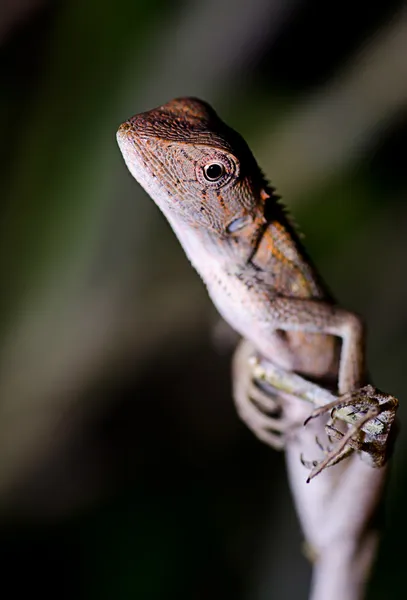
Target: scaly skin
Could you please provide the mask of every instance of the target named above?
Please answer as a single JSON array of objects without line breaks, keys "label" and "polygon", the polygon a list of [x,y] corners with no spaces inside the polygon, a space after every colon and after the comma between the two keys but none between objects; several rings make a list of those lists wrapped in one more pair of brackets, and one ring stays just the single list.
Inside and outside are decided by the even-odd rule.
[{"label": "scaly skin", "polygon": [[[275,447],[285,444],[287,467],[291,488],[308,547],[315,560],[311,596],[312,600],[360,600],[377,545],[378,536],[371,524],[382,494],[387,468],[371,469],[384,466],[388,452],[388,440],[398,401],[365,383],[364,334],[360,319],[336,304],[313,266],[274,191],[266,182],[248,146],[239,135],[223,123],[209,105],[194,98],[181,98],[130,119],[121,125],[117,134],[118,143],[129,170],[162,210],[192,263],[201,276],[216,307],[227,322],[243,336],[233,362],[233,383],[235,402],[241,417],[261,440]],[[318,478],[310,489],[302,476],[299,454],[315,447],[315,436],[323,433],[324,423],[318,418],[305,428],[297,426],[295,435],[284,435],[285,430],[308,415],[306,401],[317,407],[310,417],[318,417],[333,409],[326,431],[336,445],[321,462],[312,464],[308,481],[323,470],[341,461],[341,465]],[[282,420],[270,416],[280,405],[283,410]],[[261,383],[272,384],[272,394],[261,390]],[[336,397],[323,386],[336,387],[340,397]],[[367,465],[355,455],[355,449],[368,461]]]},{"label": "scaly skin", "polygon": [[[192,263],[202,278],[215,305],[225,320],[250,343],[263,358],[283,368],[323,382],[336,378],[339,396],[359,390],[361,400],[358,405],[365,403],[368,408],[374,406],[371,418],[377,417],[377,405],[384,402],[372,399],[372,387],[360,388],[366,384],[365,373],[364,332],[359,317],[339,307],[332,298],[306,253],[294,228],[274,191],[266,182],[249,148],[240,135],[223,123],[208,104],[193,98],[180,98],[150,111],[135,116],[121,125],[117,134],[118,143],[130,171],[158,205],[168,220]],[[322,468],[329,466],[358,444],[351,439],[337,452],[333,451],[326,459]],[[372,463],[380,466],[384,461],[385,453],[375,451]],[[363,430],[366,420],[358,427]],[[339,440],[344,434],[337,431]]]}]

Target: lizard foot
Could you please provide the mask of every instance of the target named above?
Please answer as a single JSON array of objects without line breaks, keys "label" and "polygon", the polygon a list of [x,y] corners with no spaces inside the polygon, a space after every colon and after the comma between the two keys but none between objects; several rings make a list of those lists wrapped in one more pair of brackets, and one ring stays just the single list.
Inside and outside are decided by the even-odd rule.
[{"label": "lizard foot", "polygon": [[[309,481],[325,469],[336,464],[348,456],[355,450],[361,452],[368,457],[372,466],[380,467],[385,464],[392,446],[390,434],[398,406],[398,400],[394,397],[384,393],[370,385],[368,385],[350,393],[337,398],[338,399],[313,411],[306,421],[305,425],[312,419],[331,411],[330,419],[326,427],[328,437],[337,441],[333,448],[327,451],[323,460],[311,462],[312,469],[307,481]],[[343,432],[336,428],[335,423],[339,420],[348,423],[348,430]]]},{"label": "lizard foot", "polygon": [[249,358],[252,354],[252,349],[246,344],[240,344],[236,350],[233,362],[233,368],[234,400],[238,414],[243,421],[260,440],[278,450],[282,450],[285,445],[286,434],[291,427],[286,421],[282,412],[282,407],[277,395],[264,391],[254,379],[250,365]]}]

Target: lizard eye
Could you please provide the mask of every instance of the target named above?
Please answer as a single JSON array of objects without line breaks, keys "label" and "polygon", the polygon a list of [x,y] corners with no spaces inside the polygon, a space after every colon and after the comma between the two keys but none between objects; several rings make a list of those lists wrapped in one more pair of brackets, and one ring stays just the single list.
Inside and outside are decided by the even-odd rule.
[{"label": "lizard eye", "polygon": [[212,182],[217,181],[223,176],[225,172],[225,168],[222,164],[217,162],[206,164],[203,169],[204,171],[204,175],[207,180]]},{"label": "lizard eye", "polygon": [[236,158],[225,152],[217,151],[216,149],[210,148],[205,151],[200,159],[195,164],[195,173],[197,181],[206,189],[219,189],[226,186],[239,177],[239,164]]}]

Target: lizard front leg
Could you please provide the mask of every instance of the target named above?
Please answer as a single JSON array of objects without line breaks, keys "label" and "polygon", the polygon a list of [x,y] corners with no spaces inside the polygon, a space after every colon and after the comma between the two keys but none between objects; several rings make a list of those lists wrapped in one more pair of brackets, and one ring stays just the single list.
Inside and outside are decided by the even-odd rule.
[{"label": "lizard front leg", "polygon": [[342,342],[338,378],[338,394],[342,395],[354,390],[363,384],[365,377],[365,351],[364,344],[365,340],[362,322],[358,316],[335,305],[319,300],[276,296],[264,305],[259,321],[261,329],[260,344],[253,340],[260,353],[269,359],[267,344],[277,330],[289,332],[312,333],[335,336],[340,338]]},{"label": "lizard front leg", "polygon": [[[370,385],[359,387],[364,375],[363,342],[363,330],[357,316],[320,301],[279,298],[274,301],[269,314],[277,316],[280,329],[288,331],[303,331],[341,336],[343,340],[338,381],[339,397],[293,373],[280,368],[272,363],[253,358],[254,349],[243,342],[236,352],[234,363],[234,396],[239,413],[258,438],[273,446],[268,429],[276,429],[275,420],[262,412],[258,407],[253,405],[254,393],[253,379],[265,381],[277,391],[280,398],[286,393],[312,403],[315,409],[309,417],[314,418],[332,411],[331,418],[327,425],[327,433],[339,442],[319,461],[313,461],[313,468],[308,481],[325,469],[344,459],[354,450],[359,450],[372,466],[382,466],[388,457],[391,438],[390,434],[398,404],[397,399],[376,389]],[[350,424],[350,429],[338,430],[333,426],[337,420]],[[285,440],[280,431],[287,431],[287,417],[284,426],[280,426],[279,443]],[[260,407],[266,404],[266,395],[257,388],[257,394],[261,393]],[[251,368],[247,365],[251,359]]]}]

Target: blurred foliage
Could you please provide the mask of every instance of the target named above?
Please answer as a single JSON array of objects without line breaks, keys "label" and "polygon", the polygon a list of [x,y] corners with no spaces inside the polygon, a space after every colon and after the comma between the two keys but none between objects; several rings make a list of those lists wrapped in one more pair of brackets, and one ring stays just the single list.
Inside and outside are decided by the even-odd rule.
[{"label": "blurred foliage", "polygon": [[[376,384],[403,399],[407,383],[402,365],[407,358],[407,285],[405,277],[407,216],[404,150],[407,140],[407,17],[400,1],[372,5],[365,0],[328,3],[317,0],[222,0],[165,2],[161,0],[73,1],[28,0],[18,3],[3,1],[0,32],[2,80],[0,103],[2,215],[0,273],[1,280],[0,455],[1,556],[4,589],[10,577],[16,597],[34,591],[46,598],[232,598],[306,598],[309,570],[300,554],[300,537],[284,476],[282,457],[259,444],[236,418],[230,396],[229,365],[235,337],[214,327],[218,319],[203,289],[162,217],[126,171],[115,141],[115,129],[128,116],[182,95],[199,95],[215,105],[220,114],[246,137],[265,172],[282,193],[305,234],[307,246],[339,300],[367,317],[370,365]],[[369,598],[397,596],[403,578],[401,541],[407,533],[403,513],[407,483],[403,472],[404,436],[399,437],[389,488],[383,544]]]}]

